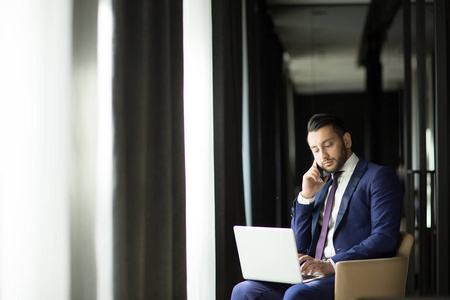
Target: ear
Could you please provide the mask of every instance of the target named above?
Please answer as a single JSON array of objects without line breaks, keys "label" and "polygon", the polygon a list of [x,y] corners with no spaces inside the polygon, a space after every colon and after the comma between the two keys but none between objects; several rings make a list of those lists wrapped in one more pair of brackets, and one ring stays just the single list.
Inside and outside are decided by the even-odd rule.
[{"label": "ear", "polygon": [[347,149],[350,149],[352,145],[352,141],[350,133],[346,132],[343,137],[344,144]]}]

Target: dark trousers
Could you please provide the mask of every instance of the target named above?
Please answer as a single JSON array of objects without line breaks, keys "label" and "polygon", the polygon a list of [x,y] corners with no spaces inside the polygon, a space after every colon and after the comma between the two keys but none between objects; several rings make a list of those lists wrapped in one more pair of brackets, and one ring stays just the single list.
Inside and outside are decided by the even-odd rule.
[{"label": "dark trousers", "polygon": [[235,286],[232,293],[231,300],[334,300],[334,291],[335,275],[304,283],[294,285],[256,281],[248,280],[240,283]]}]

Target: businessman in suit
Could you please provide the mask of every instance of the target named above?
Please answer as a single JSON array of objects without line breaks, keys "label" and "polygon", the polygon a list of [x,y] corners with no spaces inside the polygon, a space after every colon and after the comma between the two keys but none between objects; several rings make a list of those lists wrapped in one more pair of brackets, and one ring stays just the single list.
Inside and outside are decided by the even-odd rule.
[{"label": "businessman in suit", "polygon": [[[248,280],[235,285],[231,300],[246,299],[277,299],[294,300],[319,299],[323,300],[334,299],[335,269],[337,261],[389,257],[395,254],[400,224],[402,204],[402,189],[395,173],[389,168],[370,163],[359,157],[351,151],[352,141],[350,133],[346,132],[342,121],[333,115],[325,114],[316,114],[309,120],[307,128],[307,141],[314,158],[314,162],[308,171],[303,175],[301,191],[293,203],[291,227],[294,231],[298,250],[301,269],[304,274],[326,275],[323,278],[305,283],[293,285]],[[326,171],[330,174],[321,178],[319,168]]]}]

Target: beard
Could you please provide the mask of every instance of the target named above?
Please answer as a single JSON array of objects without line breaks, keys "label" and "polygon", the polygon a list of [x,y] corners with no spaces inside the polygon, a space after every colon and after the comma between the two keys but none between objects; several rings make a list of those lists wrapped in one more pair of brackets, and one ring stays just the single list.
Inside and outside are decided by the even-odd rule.
[{"label": "beard", "polygon": [[324,168],[327,172],[332,173],[334,173],[340,170],[344,165],[347,160],[347,152],[343,142],[342,142],[340,154],[338,158],[336,159],[332,159],[336,161],[336,165],[332,168],[326,169],[328,168]]}]

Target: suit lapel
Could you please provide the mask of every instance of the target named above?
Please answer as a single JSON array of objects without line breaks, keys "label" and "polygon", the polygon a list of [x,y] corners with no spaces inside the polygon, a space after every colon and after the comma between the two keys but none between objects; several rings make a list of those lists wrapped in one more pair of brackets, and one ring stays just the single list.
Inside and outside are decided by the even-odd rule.
[{"label": "suit lapel", "polygon": [[347,209],[350,200],[359,182],[367,169],[368,162],[363,159],[360,159],[356,166],[342,198],[338,214],[336,220],[335,229],[336,231]]}]

